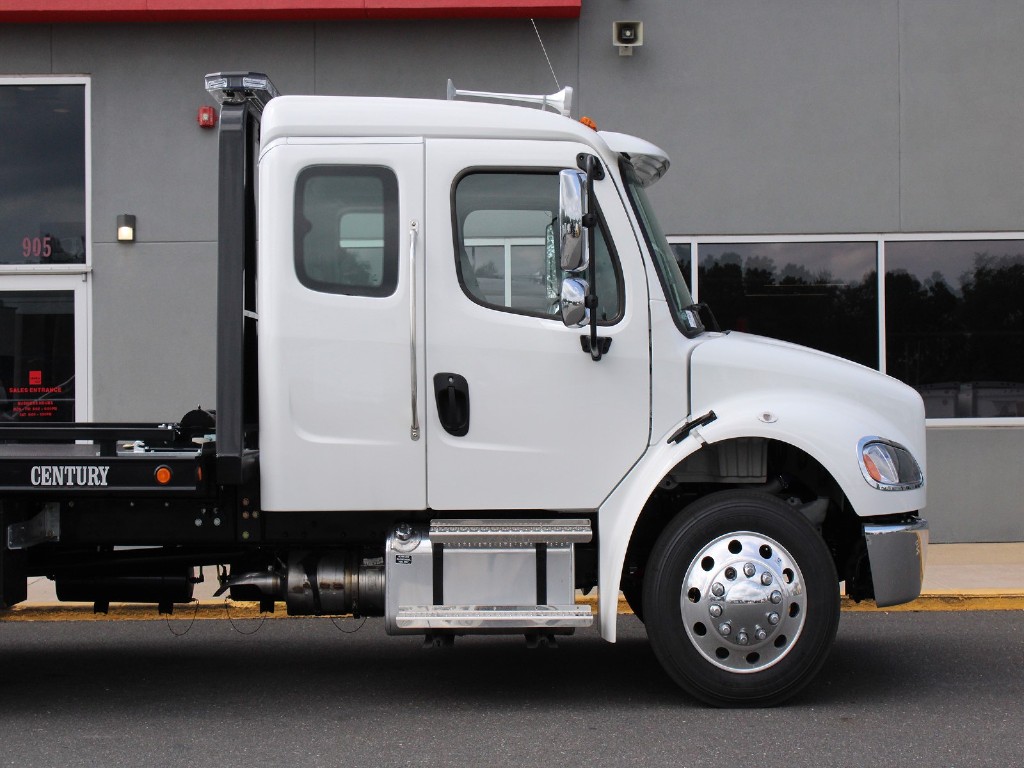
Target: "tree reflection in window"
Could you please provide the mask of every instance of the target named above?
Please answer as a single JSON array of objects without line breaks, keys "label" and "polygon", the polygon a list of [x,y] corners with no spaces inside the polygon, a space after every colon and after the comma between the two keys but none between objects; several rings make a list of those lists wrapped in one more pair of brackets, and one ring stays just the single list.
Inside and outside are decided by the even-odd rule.
[{"label": "tree reflection in window", "polygon": [[887,372],[919,389],[924,398],[929,418],[1024,416],[1024,263],[1024,241],[938,241],[888,242],[886,249]]},{"label": "tree reflection in window", "polygon": [[22,82],[0,85],[0,264],[19,266],[70,264],[86,264],[86,151],[85,84],[55,84],[27,79]]},{"label": "tree reflection in window", "polygon": [[700,300],[710,304],[722,328],[753,333],[805,345],[873,367],[878,367],[878,333],[877,248],[875,242],[763,243],[700,244],[698,252],[698,281]]}]

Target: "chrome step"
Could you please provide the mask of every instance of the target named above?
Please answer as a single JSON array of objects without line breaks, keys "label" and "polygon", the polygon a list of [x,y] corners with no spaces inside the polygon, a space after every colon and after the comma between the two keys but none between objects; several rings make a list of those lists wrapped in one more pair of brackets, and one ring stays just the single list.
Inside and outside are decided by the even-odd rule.
[{"label": "chrome step", "polygon": [[592,608],[588,605],[538,605],[534,606],[409,606],[400,608],[396,617],[396,627],[401,630],[458,630],[471,632],[475,630],[538,630],[564,628],[586,628],[593,624]]},{"label": "chrome step", "polygon": [[545,520],[527,519],[484,520],[468,519],[442,519],[431,521],[429,537],[432,542],[448,546],[477,547],[521,546],[534,544],[561,545],[590,542],[592,535],[590,521],[586,519],[549,519]]}]

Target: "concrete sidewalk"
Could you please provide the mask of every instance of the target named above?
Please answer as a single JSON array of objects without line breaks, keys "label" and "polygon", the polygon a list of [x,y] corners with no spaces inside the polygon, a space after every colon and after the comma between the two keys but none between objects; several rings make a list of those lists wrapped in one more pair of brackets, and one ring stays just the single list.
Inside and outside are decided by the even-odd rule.
[{"label": "concrete sidewalk", "polygon": [[[880,609],[870,602],[855,604],[845,598],[843,602],[844,610],[862,611],[867,610],[905,611],[936,610],[1024,610],[1024,542],[1018,543],[954,544],[933,544],[929,546],[924,587],[920,598],[906,605]],[[28,602],[0,615],[0,620],[93,619],[107,616],[94,617],[91,604],[57,602],[53,581],[40,577],[30,581]],[[217,588],[216,569],[206,568],[205,582],[196,586],[195,599],[199,601],[198,607],[179,606],[174,616],[189,618],[194,611],[199,618],[223,618],[228,609],[223,598],[212,598]],[[136,606],[114,605],[108,618],[160,618],[152,606]],[[231,603],[230,615],[241,617],[259,615],[254,603]],[[624,600],[620,600],[620,613],[630,612]],[[283,607],[274,616],[284,616]]]},{"label": "concrete sidewalk", "polygon": [[946,593],[969,592],[973,590],[992,590],[1024,594],[1024,543],[992,543],[988,544],[930,544],[928,549],[924,588],[925,593]]}]

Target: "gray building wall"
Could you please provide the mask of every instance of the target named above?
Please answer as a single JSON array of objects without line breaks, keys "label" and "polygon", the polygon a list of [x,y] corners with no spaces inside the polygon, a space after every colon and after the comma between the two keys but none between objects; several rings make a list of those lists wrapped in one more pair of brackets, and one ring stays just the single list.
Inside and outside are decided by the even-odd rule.
[{"label": "gray building wall", "polygon": [[[644,135],[670,152],[674,168],[651,192],[669,234],[688,235],[1022,230],[1024,68],[1024,5],[1016,0],[789,0],[772,3],[756,0],[584,0],[580,20],[537,22],[560,85],[556,85],[529,21],[4,26],[0,30],[0,74],[89,74],[92,79],[92,337],[94,418],[100,420],[173,420],[196,404],[213,405],[215,361],[216,132],[201,130],[194,119],[198,106],[211,103],[200,85],[206,72],[234,69],[267,71],[283,92],[443,97],[446,77],[468,89],[549,93],[569,83],[577,88],[575,114],[592,116],[602,128]],[[1024,540],[1024,474],[1016,470],[1024,445],[1024,429],[929,429],[931,517],[934,540]],[[618,19],[643,20],[646,43],[631,57],[620,57],[611,43],[611,22]],[[137,215],[139,241],[130,247],[114,243],[115,215],[127,212]]]},{"label": "gray building wall", "polygon": [[1020,468],[1024,454],[1024,428],[991,428],[949,427],[928,429],[928,507],[926,516],[931,523],[931,540],[937,542],[1024,542],[1024,480]]},{"label": "gray building wall", "polygon": [[[767,4],[761,0],[680,0],[639,4],[628,0],[585,3],[580,23],[581,109],[610,129],[635,130],[668,150],[674,169],[652,192],[667,231],[676,234],[752,234],[1019,230],[1023,227],[1024,65],[1020,34],[1024,26],[1024,4],[1013,0],[948,1],[922,0],[791,0]],[[611,22],[616,19],[642,19],[645,25],[645,44],[631,57],[619,57],[611,42]]]},{"label": "gray building wall", "polygon": [[[581,56],[582,108],[608,128],[634,126],[671,155],[674,168],[652,192],[667,231],[676,234],[812,233],[893,230],[899,225],[899,98],[898,19],[895,0],[859,0],[855,3],[808,0],[780,3],[740,0],[727,3],[698,0],[642,4],[613,0],[588,5],[581,21],[581,39],[589,41]],[[645,25],[645,45],[631,57],[621,57],[610,43],[612,19],[641,17]]]}]

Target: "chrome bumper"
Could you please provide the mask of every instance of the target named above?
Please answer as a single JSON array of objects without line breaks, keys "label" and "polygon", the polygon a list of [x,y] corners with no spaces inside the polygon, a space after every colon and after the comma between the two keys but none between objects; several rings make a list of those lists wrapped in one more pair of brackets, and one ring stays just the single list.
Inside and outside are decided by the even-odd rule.
[{"label": "chrome bumper", "polygon": [[928,538],[928,524],[926,520],[920,519],[909,523],[881,525],[867,524],[863,527],[872,576],[876,605],[880,607],[892,606],[912,601],[920,595],[924,576]]}]

